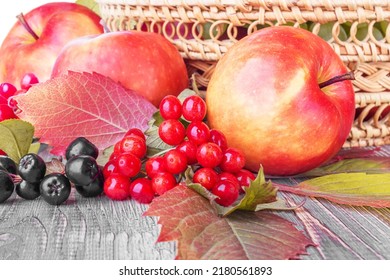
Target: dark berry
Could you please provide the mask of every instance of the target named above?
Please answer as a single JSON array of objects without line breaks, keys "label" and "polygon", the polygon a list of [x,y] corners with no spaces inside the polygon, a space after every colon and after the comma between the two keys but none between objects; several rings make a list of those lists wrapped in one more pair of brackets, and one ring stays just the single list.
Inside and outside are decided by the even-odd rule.
[{"label": "dark berry", "polygon": [[40,196],[40,182],[32,183],[28,182],[24,180],[19,181],[21,182],[16,183],[15,188],[17,195],[24,199],[29,200],[33,200]]},{"label": "dark berry", "polygon": [[199,164],[204,167],[214,168],[218,166],[221,162],[223,154],[221,149],[217,144],[209,142],[202,144],[197,148],[197,152],[196,157]]},{"label": "dark berry", "polygon": [[180,101],[177,97],[172,95],[168,95],[163,98],[160,103],[159,108],[161,116],[166,120],[169,119],[178,119],[181,117],[182,111],[182,106]]},{"label": "dark berry", "polygon": [[142,164],[140,158],[131,153],[124,153],[120,155],[116,161],[118,172],[127,177],[130,178],[135,176],[140,172]]},{"label": "dark berry", "polygon": [[167,143],[166,144],[175,146],[181,143],[183,140],[185,136],[186,132],[184,125],[178,120],[174,119],[167,119],[169,120],[164,120],[160,125],[158,131],[159,136],[163,142]]},{"label": "dark berry", "polygon": [[233,148],[228,148],[223,154],[223,156],[219,167],[220,167],[222,171],[231,172],[231,173],[235,173],[239,171],[244,168],[245,164],[245,158],[243,154],[240,150]]},{"label": "dark berry", "polygon": [[209,141],[214,143],[218,145],[221,149],[224,152],[228,147],[227,140],[224,134],[220,131],[215,129],[211,129],[210,132],[210,137]]},{"label": "dark berry", "polygon": [[76,190],[81,196],[86,197],[95,197],[101,194],[102,194],[104,185],[104,177],[102,172],[100,172],[98,176],[90,184],[86,185],[75,185]]},{"label": "dark berry", "polygon": [[17,174],[17,168],[16,164],[11,158],[7,156],[1,155],[0,158],[0,167],[7,171],[8,173]]},{"label": "dark berry", "polygon": [[144,139],[138,136],[132,135],[128,135],[130,136],[126,136],[121,140],[120,145],[120,153],[131,153],[141,159],[146,155],[147,149],[146,143]]},{"label": "dark berry", "polygon": [[20,159],[18,167],[18,173],[24,180],[29,182],[32,183],[36,183],[41,181],[44,176],[46,172],[46,165],[43,159],[38,155],[33,153],[30,153],[25,155]]},{"label": "dark berry", "polygon": [[211,190],[216,184],[220,179],[218,174],[214,169],[206,167],[198,169],[194,174],[193,179],[193,183],[198,183],[202,185],[205,189]]},{"label": "dark berry", "polygon": [[165,164],[165,159],[162,157],[154,157],[148,159],[145,164],[145,169],[147,174],[150,178],[154,178],[153,177],[161,172],[165,172],[166,171]]},{"label": "dark berry", "polygon": [[127,177],[123,175],[119,174],[112,174],[107,178],[105,179],[104,184],[104,191],[105,195],[111,199],[116,200],[124,200],[128,198],[129,197],[130,183],[130,179]]},{"label": "dark berry", "polygon": [[128,130],[124,136],[124,137],[129,136],[138,136],[142,138],[144,140],[146,140],[145,134],[139,129],[137,128],[132,128]]},{"label": "dark berry", "polygon": [[67,146],[66,153],[65,155],[67,160],[74,156],[83,155],[88,155],[96,159],[98,157],[99,151],[97,147],[94,144],[84,137],[79,137],[75,139]]},{"label": "dark berry", "polygon": [[150,203],[153,199],[155,195],[155,193],[152,187],[152,183],[150,179],[146,178],[138,178],[131,183],[130,188],[130,196],[135,200],[141,203],[145,203],[146,204]]},{"label": "dark berry", "polygon": [[236,186],[231,181],[227,180],[223,180],[221,181],[220,181],[213,187],[211,191],[214,195],[218,196],[215,200],[217,203],[221,205],[226,207],[232,205],[237,199],[239,195],[239,192]]},{"label": "dark berry", "polygon": [[21,89],[26,90],[26,91],[34,84],[40,83],[39,82],[39,81],[35,74],[31,73],[26,73],[22,78],[20,83]]},{"label": "dark berry", "polygon": [[45,176],[42,180],[40,184],[40,190],[41,196],[43,200],[52,205],[59,205],[67,200],[71,192],[71,185],[69,179],[64,175],[60,173],[52,173]]},{"label": "dark berry", "polygon": [[182,110],[183,117],[187,120],[191,122],[194,121],[202,121],[204,118],[206,114],[206,104],[204,100],[199,96],[198,95],[194,95],[188,97],[183,101]]},{"label": "dark berry", "polygon": [[204,122],[198,121],[194,121],[189,124],[186,131],[186,134],[189,140],[198,145],[208,142],[210,134],[209,128]]},{"label": "dark berry", "polygon": [[196,155],[197,151],[197,147],[196,144],[191,141],[187,140],[185,140],[177,146],[176,149],[182,152],[186,155],[187,159],[187,163],[190,165],[195,164],[197,161]]},{"label": "dark berry", "polygon": [[152,180],[152,187],[154,191],[157,195],[161,195],[165,193],[167,191],[175,187],[177,183],[175,178],[174,175],[168,172],[161,172],[153,177]]},{"label": "dark berry", "polygon": [[164,157],[165,161],[165,169],[169,172],[173,174],[177,174],[181,173],[185,171],[187,167],[187,159],[186,155],[182,152],[178,150],[174,149],[175,150],[169,150],[169,151],[165,153]]},{"label": "dark berry", "polygon": [[0,203],[4,202],[5,201],[11,196],[13,192],[15,187],[11,176],[6,172],[2,170],[0,170]]},{"label": "dark berry", "polygon": [[93,181],[94,181],[99,174],[100,170],[95,158],[85,155],[78,156],[74,156],[68,160],[65,166],[65,171],[66,175],[69,179],[72,182],[76,185],[89,185]]}]

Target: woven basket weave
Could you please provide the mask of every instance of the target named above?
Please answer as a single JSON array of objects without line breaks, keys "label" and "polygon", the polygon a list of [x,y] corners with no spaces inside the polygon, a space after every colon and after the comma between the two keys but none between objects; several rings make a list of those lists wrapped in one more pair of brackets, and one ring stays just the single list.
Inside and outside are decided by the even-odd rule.
[{"label": "woven basket weave", "polygon": [[[246,35],[266,26],[283,25],[292,25],[298,28],[306,28],[315,34],[324,38],[341,58],[347,67],[354,72],[356,80],[353,82],[356,95],[356,114],[355,121],[344,147],[371,146],[390,144],[390,76],[390,30],[387,26],[390,19],[390,1],[374,0],[224,0],[97,0],[103,19],[111,31],[128,30],[140,30],[160,33],[175,45],[187,63],[189,75],[194,76],[198,85],[206,88],[216,64],[229,47]],[[321,34],[324,28],[329,28],[329,33]]]}]

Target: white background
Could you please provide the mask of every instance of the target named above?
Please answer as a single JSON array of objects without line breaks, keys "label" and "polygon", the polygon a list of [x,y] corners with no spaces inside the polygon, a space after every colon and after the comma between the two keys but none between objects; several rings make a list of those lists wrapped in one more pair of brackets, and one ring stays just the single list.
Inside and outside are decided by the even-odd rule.
[{"label": "white background", "polygon": [[[60,1],[37,0],[13,0],[11,1],[2,1],[0,9],[0,44],[2,43],[5,37],[8,33],[17,20],[16,16],[22,12],[24,14],[37,7],[45,3],[52,2],[58,2]],[[62,2],[74,2],[77,0],[59,0]]]}]

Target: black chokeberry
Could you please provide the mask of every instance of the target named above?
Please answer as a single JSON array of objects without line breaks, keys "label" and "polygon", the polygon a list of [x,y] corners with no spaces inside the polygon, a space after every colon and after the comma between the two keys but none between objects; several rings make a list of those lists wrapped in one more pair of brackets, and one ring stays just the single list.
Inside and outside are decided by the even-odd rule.
[{"label": "black chokeberry", "polygon": [[10,157],[3,155],[1,155],[0,158],[0,167],[7,171],[8,173],[17,174],[17,168],[16,164]]},{"label": "black chokeberry", "polygon": [[33,153],[30,153],[25,155],[20,159],[18,168],[18,172],[20,176],[23,179],[31,183],[36,183],[41,181],[41,180],[44,176],[46,172],[46,165],[43,159],[38,155]]},{"label": "black chokeberry", "polygon": [[94,144],[84,137],[79,137],[75,139],[67,146],[66,153],[65,155],[67,160],[68,160],[72,157],[80,155],[88,155],[96,159],[98,157],[99,151],[97,147]]},{"label": "black chokeberry", "polygon": [[11,196],[13,192],[15,187],[13,182],[12,178],[7,172],[0,170],[0,203],[4,202],[5,201]]},{"label": "black chokeberry", "polygon": [[40,184],[40,193],[42,198],[48,203],[52,205],[59,205],[66,201],[70,195],[71,189],[71,185],[69,179],[64,175],[60,173],[52,173],[45,176],[42,180]]},{"label": "black chokeberry", "polygon": [[83,185],[75,185],[75,187],[77,191],[81,196],[86,197],[95,197],[99,195],[103,192],[104,184],[104,177],[102,172],[99,173],[99,174],[90,184],[82,186]]},{"label": "black chokeberry", "polygon": [[17,195],[24,199],[29,200],[33,200],[40,196],[40,182],[35,183],[31,183],[24,180],[19,181],[21,182],[16,183],[15,188]]},{"label": "black chokeberry", "polygon": [[69,179],[72,182],[76,185],[86,186],[93,182],[98,176],[100,172],[100,170],[95,158],[87,155],[80,155],[72,157],[68,160],[65,166],[65,171],[66,175]]}]

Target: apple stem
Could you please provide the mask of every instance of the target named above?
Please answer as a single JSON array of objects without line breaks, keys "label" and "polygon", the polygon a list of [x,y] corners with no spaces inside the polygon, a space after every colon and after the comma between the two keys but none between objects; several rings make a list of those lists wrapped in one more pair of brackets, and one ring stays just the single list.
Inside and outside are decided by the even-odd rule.
[{"label": "apple stem", "polygon": [[353,80],[355,79],[354,74],[352,71],[350,72],[348,72],[348,73],[336,76],[326,81],[319,84],[319,87],[322,88],[323,88],[337,82],[348,80]]},{"label": "apple stem", "polygon": [[18,15],[17,18],[19,21],[23,26],[32,36],[36,41],[37,39],[38,41],[39,37],[32,29],[26,20],[23,14],[24,13],[22,13]]}]

